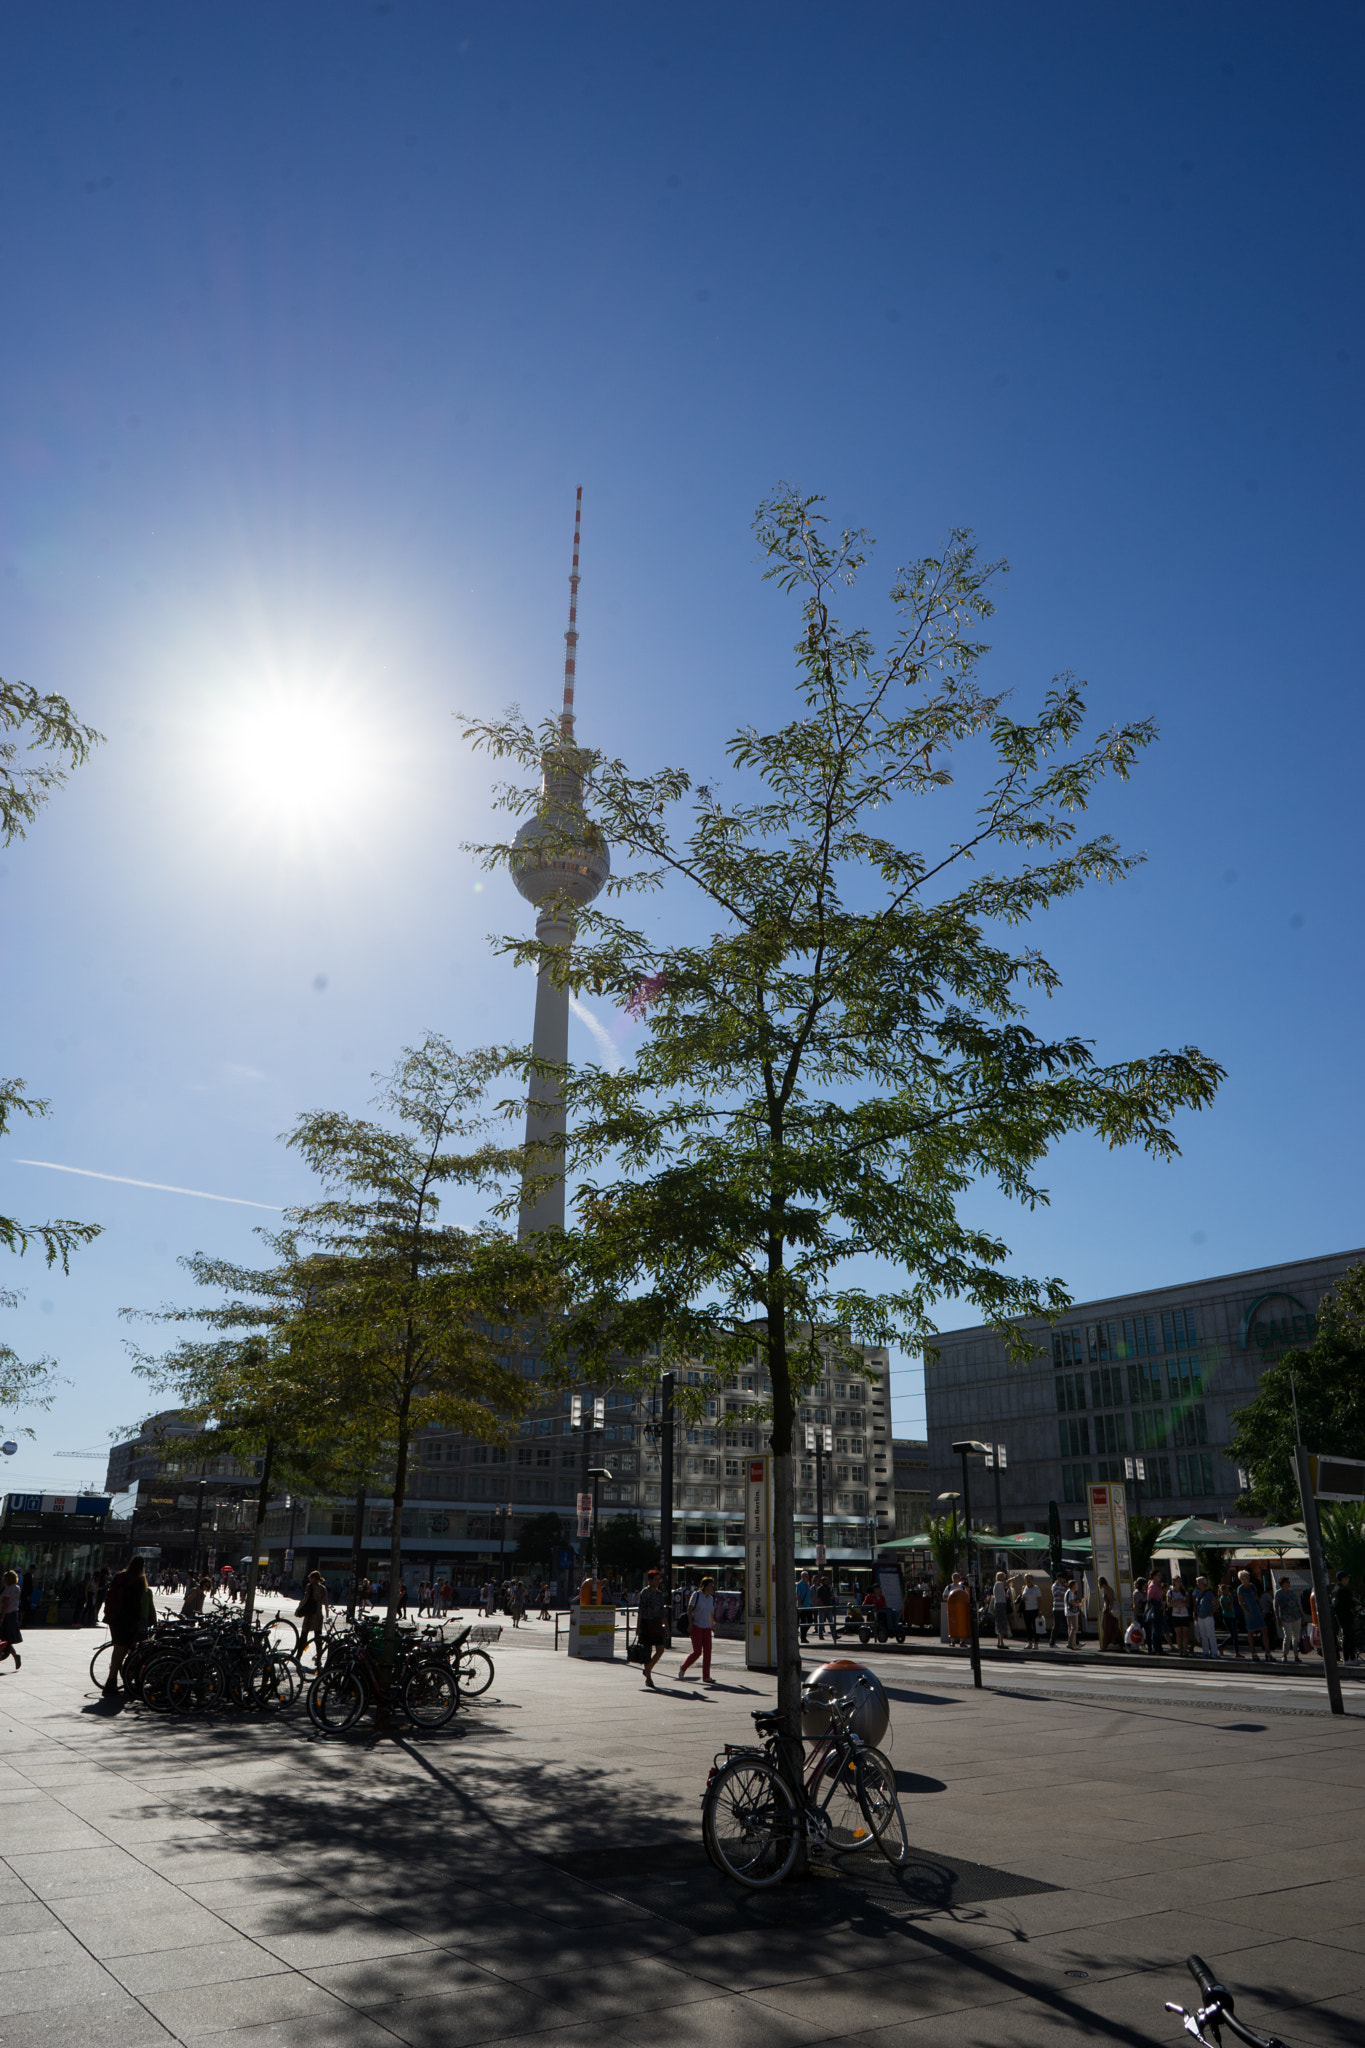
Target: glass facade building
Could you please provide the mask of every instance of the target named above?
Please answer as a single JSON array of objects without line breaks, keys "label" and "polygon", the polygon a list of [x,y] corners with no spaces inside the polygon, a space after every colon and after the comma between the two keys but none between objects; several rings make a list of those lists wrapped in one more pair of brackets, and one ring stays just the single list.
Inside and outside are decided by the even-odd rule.
[{"label": "glass facade building", "polygon": [[[1011,1365],[999,1336],[983,1327],[945,1331],[939,1339],[939,1359],[925,1368],[932,1491],[960,1486],[960,1467],[949,1446],[964,1437],[1007,1444],[1009,1464],[1001,1479],[1004,1531],[1045,1528],[1049,1501],[1059,1503],[1066,1533],[1078,1533],[1084,1520],[1085,1487],[1092,1481],[1125,1480],[1128,1460],[1143,1462],[1144,1478],[1128,1478],[1131,1508],[1137,1487],[1143,1512],[1227,1516],[1242,1488],[1227,1454],[1232,1415],[1254,1394],[1264,1368],[1316,1334],[1318,1304],[1344,1271],[1365,1261],[1363,1249],[1077,1305],[1050,1324],[1025,1326],[1037,1349],[1030,1363]],[[985,1477],[973,1519],[993,1520],[993,1497]]]}]

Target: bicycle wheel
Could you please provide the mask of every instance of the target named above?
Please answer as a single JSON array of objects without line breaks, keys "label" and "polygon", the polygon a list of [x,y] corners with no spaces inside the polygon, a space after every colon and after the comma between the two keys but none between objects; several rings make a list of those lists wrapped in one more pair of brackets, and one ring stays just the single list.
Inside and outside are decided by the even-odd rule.
[{"label": "bicycle wheel", "polygon": [[401,1698],[404,1710],[417,1727],[435,1729],[446,1725],[454,1716],[460,1704],[460,1692],[455,1676],[446,1664],[433,1661],[416,1664],[405,1682]]},{"label": "bicycle wheel", "polygon": [[813,1791],[828,1826],[827,1843],[831,1851],[843,1854],[874,1848],[875,1828],[862,1803],[855,1758],[836,1752]]},{"label": "bicycle wheel", "polygon": [[140,1698],[150,1710],[161,1713],[172,1711],[173,1707],[170,1684],[182,1661],[181,1653],[177,1652],[164,1654],[149,1660],[142,1668],[140,1675]]},{"label": "bicycle wheel", "polygon": [[353,1727],[363,1714],[366,1702],[366,1691],[362,1682],[354,1673],[343,1670],[331,1670],[322,1672],[309,1686],[306,1698],[307,1711],[314,1726],[323,1734],[341,1734]]},{"label": "bicycle wheel", "polygon": [[710,1785],[703,1806],[703,1830],[708,1853],[720,1871],[749,1888],[767,1888],[786,1877],[796,1858],[800,1823],[793,1794],[775,1769],[764,1760],[738,1757],[720,1771]]},{"label": "bicycle wheel", "polygon": [[303,1676],[295,1660],[287,1655],[268,1652],[261,1659],[254,1675],[256,1696],[259,1705],[268,1709],[283,1709],[293,1706],[303,1685]]},{"label": "bicycle wheel", "polygon": [[856,1777],[859,1802],[874,1833],[877,1847],[893,1867],[902,1867],[909,1855],[908,1833],[898,1796],[894,1770],[885,1755],[874,1748],[860,1753],[856,1763]]},{"label": "bicycle wheel", "polygon": [[113,1641],[105,1641],[96,1651],[92,1657],[89,1669],[91,1681],[102,1690],[108,1681],[113,1648]]},{"label": "bicycle wheel", "polygon": [[484,1693],[492,1683],[494,1675],[494,1666],[491,1658],[485,1651],[478,1649],[467,1649],[460,1653],[456,1670],[459,1690],[471,1698]]},{"label": "bicycle wheel", "polygon": [[270,1625],[271,1647],[287,1657],[297,1654],[300,1640],[300,1632],[296,1624],[292,1619],[281,1614],[276,1616]]}]

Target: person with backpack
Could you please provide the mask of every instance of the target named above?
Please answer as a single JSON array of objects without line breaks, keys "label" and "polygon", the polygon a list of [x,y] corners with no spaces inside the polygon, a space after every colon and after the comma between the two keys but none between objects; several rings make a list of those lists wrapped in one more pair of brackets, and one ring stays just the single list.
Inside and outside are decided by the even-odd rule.
[{"label": "person with backpack", "polygon": [[155,1621],[153,1596],[147,1583],[144,1560],[138,1555],[111,1581],[105,1600],[105,1613],[113,1643],[109,1673],[103,1692],[106,1699],[116,1698],[119,1693],[119,1673],[129,1650],[135,1646],[143,1629]]},{"label": "person with backpack", "polygon": [[16,1671],[21,1667],[22,1659],[17,1645],[23,1638],[20,1617],[20,1587],[17,1572],[7,1569],[0,1584],[0,1660],[12,1653]]},{"label": "person with backpack", "polygon": [[693,1591],[689,1599],[687,1608],[692,1650],[679,1669],[679,1679],[686,1675],[690,1666],[700,1658],[702,1663],[702,1683],[708,1686],[716,1683],[711,1676],[711,1660],[713,1641],[714,1599],[714,1578],[703,1577],[698,1588]]}]

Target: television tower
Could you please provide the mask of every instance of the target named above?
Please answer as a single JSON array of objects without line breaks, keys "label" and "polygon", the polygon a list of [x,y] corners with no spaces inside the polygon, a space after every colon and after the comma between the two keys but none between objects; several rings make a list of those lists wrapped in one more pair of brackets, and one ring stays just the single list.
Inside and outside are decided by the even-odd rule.
[{"label": "television tower", "polygon": [[[559,744],[543,756],[542,794],[538,811],[515,834],[512,874],[520,893],[537,907],[536,937],[544,947],[567,950],[574,938],[574,907],[593,902],[610,875],[609,850],[604,839],[590,827],[583,811],[582,776],[574,758],[577,624],[582,486],[577,491]],[[565,1190],[562,1166],[567,1116],[556,1076],[532,1074],[525,1133],[532,1172],[538,1177],[550,1170],[557,1155],[561,1165],[552,1183],[538,1194],[524,1197],[519,1215],[519,1237],[565,1227]],[[568,1059],[569,990],[556,951],[546,951],[538,974],[532,1048],[534,1060],[562,1070]]]}]

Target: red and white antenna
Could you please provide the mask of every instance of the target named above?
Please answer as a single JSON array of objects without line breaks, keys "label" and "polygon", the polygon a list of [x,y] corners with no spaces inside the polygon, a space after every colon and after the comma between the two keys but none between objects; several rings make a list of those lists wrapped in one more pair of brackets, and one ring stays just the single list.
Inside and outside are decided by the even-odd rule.
[{"label": "red and white antenna", "polygon": [[561,725],[562,736],[568,741],[574,737],[576,653],[578,634],[576,621],[578,595],[582,486],[577,488],[570,588],[571,592],[568,628],[565,635],[566,648]]}]

